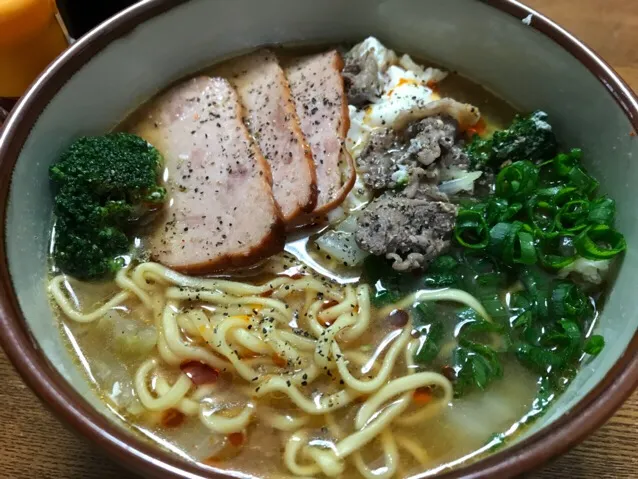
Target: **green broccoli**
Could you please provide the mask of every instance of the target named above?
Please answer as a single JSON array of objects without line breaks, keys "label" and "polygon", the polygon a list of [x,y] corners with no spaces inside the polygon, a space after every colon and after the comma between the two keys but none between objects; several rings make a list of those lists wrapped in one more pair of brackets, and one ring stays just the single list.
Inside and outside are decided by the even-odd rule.
[{"label": "green broccoli", "polygon": [[115,273],[124,263],[122,256],[129,251],[131,243],[130,229],[133,223],[147,212],[160,206],[166,196],[166,190],[158,184],[158,174],[162,159],[158,151],[143,139],[128,133],[114,133],[103,136],[83,137],[73,143],[50,168],[50,178],[57,188],[54,201],[54,211],[56,215],[54,261],[60,269],[79,278],[92,279]]},{"label": "green broccoli", "polygon": [[558,145],[551,126],[547,121],[547,114],[541,111],[537,111],[526,117],[516,116],[509,128],[495,132],[491,138],[482,138],[476,134],[466,149],[471,164],[474,169],[499,168],[502,163],[508,160],[512,162],[527,160],[534,162],[546,161],[554,157],[557,153]]}]

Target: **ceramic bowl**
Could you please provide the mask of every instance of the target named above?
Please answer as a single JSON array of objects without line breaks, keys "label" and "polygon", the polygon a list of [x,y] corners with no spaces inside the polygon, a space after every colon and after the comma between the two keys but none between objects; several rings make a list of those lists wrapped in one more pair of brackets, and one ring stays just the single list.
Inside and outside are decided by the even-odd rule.
[{"label": "ceramic bowl", "polygon": [[97,443],[111,455],[146,477],[181,478],[225,477],[200,468],[135,437],[97,397],[71,356],[48,305],[45,287],[52,204],[47,168],[65,146],[80,135],[106,132],[130,111],[169,83],[225,56],[263,44],[356,41],[373,34],[392,48],[431,60],[464,75],[489,88],[521,110],[543,109],[549,113],[564,145],[580,145],[587,153],[587,166],[600,181],[603,192],[611,192],[618,203],[618,227],[625,234],[629,247],[599,323],[607,344],[602,354],[585,366],[571,386],[544,417],[498,453],[440,477],[504,478],[523,472],[567,450],[603,423],[630,394],[638,381],[638,299],[634,284],[638,263],[638,233],[635,192],[638,175],[638,142],[634,130],[638,125],[638,104],[633,93],[601,59],[567,32],[518,2],[506,0],[267,0],[146,0],[116,16],[73,45],[46,70],[15,108],[0,137],[0,202],[1,254],[0,341],[25,381],[62,420]]}]

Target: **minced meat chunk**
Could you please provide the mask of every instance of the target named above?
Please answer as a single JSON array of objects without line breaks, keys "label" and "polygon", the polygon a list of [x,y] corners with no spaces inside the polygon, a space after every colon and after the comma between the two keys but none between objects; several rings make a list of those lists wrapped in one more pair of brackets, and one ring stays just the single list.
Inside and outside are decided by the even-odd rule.
[{"label": "minced meat chunk", "polygon": [[436,162],[440,168],[455,167],[459,169],[466,169],[469,165],[469,160],[463,148],[463,142],[460,138],[460,131],[457,121],[448,116],[434,116],[411,124],[406,131],[406,137],[411,138],[408,153],[412,154],[421,165],[428,166]]},{"label": "minced meat chunk", "polygon": [[467,156],[463,150],[458,124],[452,117],[436,115],[413,123],[400,133],[388,128],[375,130],[371,135],[368,143],[357,160],[358,169],[367,186],[377,191],[396,187],[400,177],[396,174],[401,171],[408,173],[416,167],[423,168],[427,177],[435,184],[441,179],[441,171],[454,167],[464,170],[469,164]]},{"label": "minced meat chunk", "polygon": [[356,54],[352,51],[345,55],[345,64],[342,73],[347,89],[347,95],[349,103],[359,108],[373,102],[379,97],[382,88],[381,79],[379,75],[379,68],[372,50],[368,50],[362,55]]},{"label": "minced meat chunk", "polygon": [[402,197],[413,199],[427,199],[437,201],[448,202],[449,200],[447,195],[439,190],[438,186],[432,183],[429,174],[431,171],[420,168],[415,168],[411,171],[407,185],[404,189],[397,191],[396,195]]},{"label": "minced meat chunk", "polygon": [[399,171],[399,166],[405,154],[402,150],[402,146],[396,133],[392,129],[386,128],[373,131],[365,148],[357,160],[357,168],[365,184],[373,190],[382,190],[396,187],[396,180],[392,177],[395,172]]},{"label": "minced meat chunk", "polygon": [[424,268],[434,259],[449,249],[457,211],[456,206],[450,203],[423,198],[409,198],[387,192],[369,204],[358,218],[355,239],[361,249],[375,255],[382,255],[393,261],[393,269],[403,271]]}]

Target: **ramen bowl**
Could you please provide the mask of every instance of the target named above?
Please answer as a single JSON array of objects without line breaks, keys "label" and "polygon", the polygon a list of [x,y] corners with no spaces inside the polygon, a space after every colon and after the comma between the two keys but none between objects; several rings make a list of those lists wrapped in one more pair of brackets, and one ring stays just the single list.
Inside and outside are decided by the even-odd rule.
[{"label": "ramen bowl", "polygon": [[25,381],[63,422],[93,441],[108,454],[145,477],[180,478],[232,477],[221,469],[203,468],[143,439],[102,402],[75,361],[49,305],[46,286],[52,212],[52,194],[48,178],[48,166],[76,136],[110,130],[132,110],[174,81],[222,58],[262,45],[281,44],[330,44],[358,41],[372,34],[391,47],[458,72],[489,89],[521,111],[544,110],[550,115],[559,138],[566,145],[580,145],[588,154],[587,167],[600,182],[602,191],[612,193],[618,204],[617,226],[626,236],[628,247],[598,325],[608,344],[600,355],[585,364],[567,390],[544,415],[499,451],[455,469],[440,471],[440,477],[505,478],[525,472],[568,450],[601,425],[633,391],[638,381],[638,317],[633,275],[638,268],[638,227],[634,218],[638,147],[638,100],[611,68],[577,39],[539,14],[511,0],[356,0],[294,1],[145,0],[112,18],[75,43],[40,76],[13,111],[0,136],[0,194],[3,262],[0,266],[2,346]]}]

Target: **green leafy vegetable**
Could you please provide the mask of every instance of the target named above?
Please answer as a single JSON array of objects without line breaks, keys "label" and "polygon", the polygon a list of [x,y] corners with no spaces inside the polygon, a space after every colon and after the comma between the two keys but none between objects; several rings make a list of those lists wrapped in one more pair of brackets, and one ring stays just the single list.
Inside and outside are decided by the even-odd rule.
[{"label": "green leafy vegetable", "polygon": [[501,198],[508,199],[525,199],[531,195],[536,189],[538,184],[539,176],[538,168],[531,161],[518,161],[502,169],[496,179],[496,195]]},{"label": "green leafy vegetable", "polygon": [[459,397],[467,393],[475,387],[483,391],[494,380],[502,377],[503,373],[503,369],[497,353],[491,348],[487,346],[461,338],[459,341],[459,346],[454,350],[452,359],[453,367],[456,373],[456,380],[454,384],[455,396]]},{"label": "green leafy vegetable", "polygon": [[403,274],[393,269],[390,262],[384,258],[372,255],[368,255],[364,261],[362,278],[375,289],[372,298],[372,304],[377,307],[396,302],[418,286],[418,278],[407,274]]},{"label": "green leafy vegetable", "polygon": [[533,264],[537,261],[535,250],[534,239],[531,233],[531,228],[522,222],[516,221],[512,223],[497,223],[490,231],[489,250],[495,257],[499,257],[505,264],[512,265],[517,263],[524,264]]},{"label": "green leafy vegetable", "polygon": [[474,249],[481,249],[486,247],[489,241],[489,232],[487,224],[483,217],[479,212],[465,209],[462,209],[457,216],[455,232],[456,239],[463,247]]},{"label": "green leafy vegetable", "polygon": [[467,149],[471,164],[475,169],[492,168],[499,168],[505,161],[516,162],[525,160],[535,162],[548,160],[554,157],[557,151],[557,141],[550,125],[547,121],[547,113],[537,111],[526,117],[517,116],[509,128],[497,132],[487,140],[475,135]]},{"label": "green leafy vegetable", "polygon": [[443,255],[434,260],[429,266],[426,274],[423,279],[424,286],[430,288],[437,288],[453,286],[457,282],[457,277],[455,271],[458,265],[458,262],[453,256]]},{"label": "green leafy vegetable", "polygon": [[586,312],[588,305],[588,300],[582,289],[573,283],[565,281],[555,285],[551,293],[549,301],[549,312],[553,317],[564,318],[580,318]]},{"label": "green leafy vegetable", "polygon": [[418,303],[413,309],[412,314],[414,331],[419,337],[419,345],[414,355],[415,362],[421,364],[427,364],[433,361],[438,355],[440,351],[440,344],[443,338],[443,325],[437,318],[434,303],[428,302]]},{"label": "green leafy vegetable", "polygon": [[539,254],[540,263],[546,270],[559,270],[567,266],[575,261],[577,257],[575,248],[573,244],[573,236],[569,234],[539,239],[537,243],[537,250]]},{"label": "green leafy vegetable", "polygon": [[483,319],[472,308],[463,308],[457,312],[460,328],[457,332],[458,347],[453,351],[452,362],[456,375],[456,380],[454,384],[455,395],[459,397],[464,395],[476,388],[483,390],[494,380],[503,376],[503,369],[498,351],[489,343],[491,338],[495,335],[499,337],[505,332],[503,326]]},{"label": "green leafy vegetable", "polygon": [[[421,284],[430,287],[455,287],[468,292],[478,299],[493,321],[480,318],[474,310],[466,308],[457,311],[456,345],[450,362],[455,372],[454,390],[457,396],[484,389],[503,374],[502,355],[511,353],[524,365],[539,375],[539,393],[533,407],[537,413],[542,412],[573,378],[578,363],[585,354],[597,355],[605,345],[602,336],[584,337],[595,317],[594,302],[579,285],[568,279],[557,279],[556,271],[565,268],[581,257],[594,260],[613,258],[626,249],[626,240],[614,227],[616,203],[608,197],[597,195],[598,183],[582,165],[583,152],[577,148],[561,154],[545,114],[537,112],[527,117],[517,117],[510,127],[487,138],[474,137],[466,150],[473,166],[496,173],[495,192],[480,200],[463,200],[457,219],[453,252],[434,262],[423,277]],[[418,305],[413,312],[415,328],[420,334],[420,346],[414,361],[424,364],[439,360],[442,331],[433,311],[424,305]]]}]

